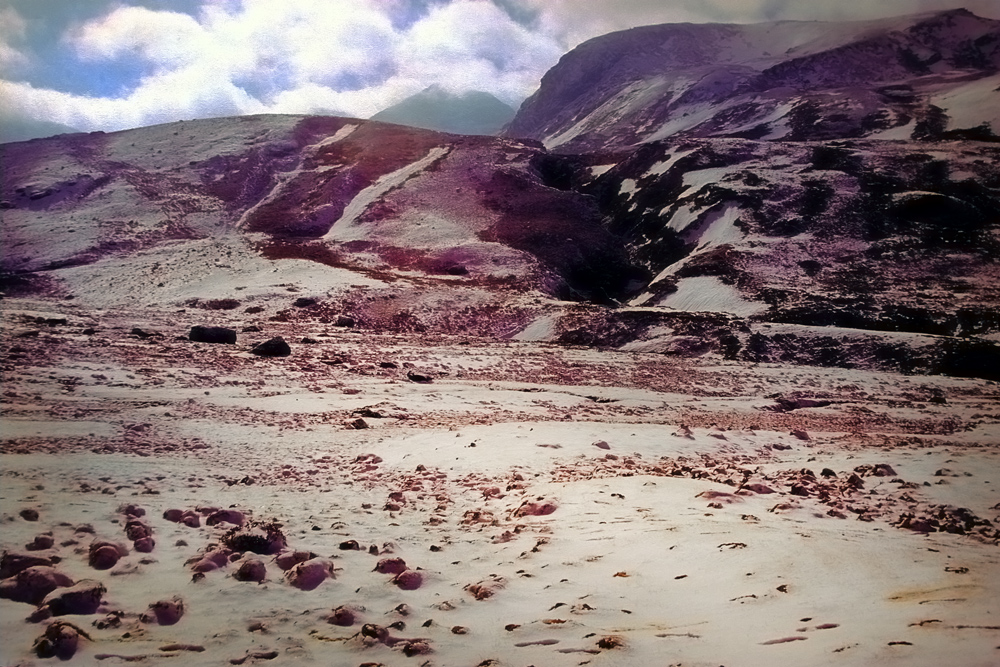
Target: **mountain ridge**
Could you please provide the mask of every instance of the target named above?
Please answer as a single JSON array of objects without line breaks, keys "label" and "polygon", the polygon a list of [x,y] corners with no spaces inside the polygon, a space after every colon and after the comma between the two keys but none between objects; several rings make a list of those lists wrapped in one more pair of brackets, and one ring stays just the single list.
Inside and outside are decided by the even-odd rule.
[{"label": "mountain ridge", "polygon": [[[854,23],[798,23],[726,24],[666,24],[636,28],[591,39],[567,54],[543,78],[539,90],[524,102],[505,133],[544,141],[548,148],[567,153],[634,145],[675,136],[742,136],[746,138],[820,139],[870,136],[912,125],[934,113],[935,103],[971,83],[954,75],[960,69],[971,82],[995,75],[1000,64],[1000,21],[980,18],[965,9]],[[982,121],[962,127],[944,127],[938,131],[972,128],[998,119],[984,104]],[[838,127],[810,134],[802,129],[809,121]],[[896,97],[879,89],[891,84],[898,87]]]},{"label": "mountain ridge", "polygon": [[[951,55],[904,84],[880,84],[850,97],[818,80],[814,96],[787,104],[808,66],[767,75],[790,85],[771,90],[784,114],[762,122],[760,103],[741,108],[724,97],[768,68],[730,63],[665,98],[656,97],[670,83],[610,79],[600,94],[616,100],[630,85],[633,116],[613,115],[553,145],[582,121],[557,117],[535,138],[463,136],[365,120],[317,116],[263,116],[181,122],[109,134],[70,135],[1,146],[0,263],[7,296],[40,294],[107,309],[139,303],[150,309],[225,303],[252,315],[288,321],[352,322],[369,330],[477,335],[741,359],[1000,377],[1000,271],[1000,149],[989,127],[961,129],[989,111],[995,75],[977,67],[954,69]],[[949,33],[950,44],[992,42],[992,25],[964,12],[895,21],[934,34],[950,21],[975,39]],[[885,128],[858,135],[857,115],[831,113],[857,101],[911,117],[885,119]],[[672,132],[647,121],[686,95],[693,119],[667,119]],[[809,35],[786,34],[799,40],[797,58],[832,57]],[[950,90],[951,108],[914,101],[938,83]],[[852,57],[875,57],[882,51],[850,44]],[[307,308],[286,303],[288,290],[305,295]],[[634,144],[637,117],[647,124],[643,139]],[[709,26],[730,40],[739,27]],[[764,122],[768,134],[749,130]],[[830,34],[823,47],[844,35]]]}]

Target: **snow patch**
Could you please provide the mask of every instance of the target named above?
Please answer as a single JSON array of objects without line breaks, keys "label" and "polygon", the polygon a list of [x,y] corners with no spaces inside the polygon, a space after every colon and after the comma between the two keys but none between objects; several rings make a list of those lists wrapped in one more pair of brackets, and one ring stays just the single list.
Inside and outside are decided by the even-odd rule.
[{"label": "snow patch", "polygon": [[616,166],[616,164],[609,164],[603,165],[593,166],[589,168],[592,178],[596,178],[606,173],[610,170]]},{"label": "snow patch", "polygon": [[737,204],[729,203],[717,210],[713,210],[706,214],[702,224],[704,229],[699,233],[693,230],[692,237],[689,242],[698,242],[698,251],[711,247],[729,243],[736,243],[744,239],[744,235],[734,224],[739,218],[741,210]]},{"label": "snow patch", "polygon": [[619,194],[627,196],[627,198],[631,198],[634,193],[637,192],[637,181],[634,179],[624,179],[621,184]]},{"label": "snow patch", "polygon": [[960,85],[932,97],[930,103],[943,109],[949,117],[949,129],[961,129],[977,127],[984,122],[988,122],[995,133],[1000,133],[1000,74],[998,74]]},{"label": "snow patch", "polygon": [[556,336],[556,325],[559,319],[559,314],[548,314],[537,318],[530,323],[527,327],[513,337],[514,340],[528,342],[551,340]]},{"label": "snow patch", "polygon": [[693,312],[714,312],[746,317],[761,313],[768,309],[767,305],[746,300],[736,288],[725,284],[715,276],[700,276],[681,279],[678,283],[677,290],[666,297],[659,305],[677,310]]},{"label": "snow patch", "polygon": [[691,171],[684,174],[683,183],[686,189],[679,195],[678,199],[682,199],[697,192],[706,186],[720,181],[725,175],[731,171],[731,167],[720,167]]},{"label": "snow patch", "polygon": [[668,171],[681,159],[695,152],[695,148],[687,151],[682,150],[675,153],[673,152],[668,153],[665,160],[657,163],[649,168],[643,177],[656,176],[660,176]]},{"label": "snow patch", "polygon": [[449,151],[448,147],[439,146],[431,149],[425,157],[388,174],[383,175],[372,184],[359,192],[344,209],[341,216],[324,237],[325,239],[343,241],[352,239],[345,237],[345,232],[353,227],[353,223],[371,204],[390,190],[401,185],[408,179],[429,167],[438,160],[447,155]]}]

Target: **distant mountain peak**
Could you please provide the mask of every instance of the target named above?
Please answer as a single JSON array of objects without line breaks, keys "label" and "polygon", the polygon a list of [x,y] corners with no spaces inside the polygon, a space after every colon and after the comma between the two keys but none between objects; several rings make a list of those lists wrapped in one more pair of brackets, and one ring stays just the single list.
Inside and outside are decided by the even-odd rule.
[{"label": "distant mountain peak", "polygon": [[422,91],[372,116],[372,120],[458,134],[479,135],[496,135],[514,116],[515,110],[491,94],[481,91],[466,91],[456,95],[437,84],[433,84]]}]

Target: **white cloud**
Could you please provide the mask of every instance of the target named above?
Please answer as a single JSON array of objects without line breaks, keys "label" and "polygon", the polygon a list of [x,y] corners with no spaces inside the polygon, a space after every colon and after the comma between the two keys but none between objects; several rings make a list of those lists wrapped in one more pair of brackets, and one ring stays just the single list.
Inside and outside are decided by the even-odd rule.
[{"label": "white cloud", "polygon": [[197,18],[185,14],[122,6],[98,19],[72,28],[63,41],[92,68],[127,59],[142,65],[147,74],[119,98],[93,98],[37,88],[25,83],[7,83],[5,87],[22,113],[87,129],[116,129],[182,118],[245,113],[303,113],[324,112],[366,117],[434,83],[454,91],[485,90],[515,104],[533,91],[540,77],[564,51],[557,39],[543,31],[529,31],[487,0],[460,0],[434,6],[421,18],[404,28],[394,28],[390,11],[400,9],[405,0],[283,0],[246,0],[231,2],[207,0]]},{"label": "white cloud", "polygon": [[70,32],[66,39],[82,59],[90,61],[110,60],[125,57],[138,57],[162,69],[171,69],[194,62],[205,53],[205,42],[208,37],[198,22],[188,15],[174,12],[154,11],[140,7],[123,7],[115,10],[99,21],[87,23]]},{"label": "white cloud", "polygon": [[5,72],[13,71],[29,64],[30,60],[26,53],[13,45],[24,41],[27,23],[13,7],[0,8],[0,71]]}]

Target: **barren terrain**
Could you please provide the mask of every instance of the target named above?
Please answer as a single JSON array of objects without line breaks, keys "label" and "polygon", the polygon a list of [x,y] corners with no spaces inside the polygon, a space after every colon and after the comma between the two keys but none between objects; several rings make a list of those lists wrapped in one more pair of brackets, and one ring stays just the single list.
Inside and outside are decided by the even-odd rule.
[{"label": "barren terrain", "polygon": [[[2,599],[0,665],[43,664],[31,648],[47,627],[68,621],[79,634],[76,664],[120,664],[174,658],[177,664],[592,665],[994,665],[1000,657],[998,516],[1000,475],[998,386],[987,380],[736,362],[712,354],[694,358],[496,339],[381,334],[312,323],[258,322],[232,346],[187,341],[189,326],[207,323],[204,311],[89,310],[72,304],[5,299],[3,303],[3,546],[9,566],[15,553],[43,558],[75,582],[98,581],[99,608],[45,619],[33,604]],[[92,543],[117,542],[129,552],[107,569],[95,569]],[[292,343],[290,357],[250,355],[251,344],[278,335]],[[258,556],[232,537],[240,520],[246,535],[284,536]],[[155,544],[145,553],[128,540],[141,523]],[[296,550],[323,574],[311,578],[292,567]],[[248,317],[214,312],[211,323],[236,325]],[[248,560],[262,567],[246,582]]]}]

